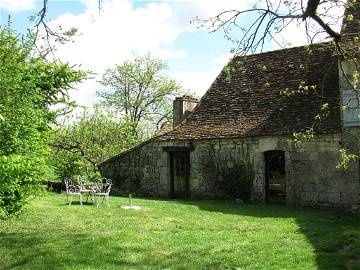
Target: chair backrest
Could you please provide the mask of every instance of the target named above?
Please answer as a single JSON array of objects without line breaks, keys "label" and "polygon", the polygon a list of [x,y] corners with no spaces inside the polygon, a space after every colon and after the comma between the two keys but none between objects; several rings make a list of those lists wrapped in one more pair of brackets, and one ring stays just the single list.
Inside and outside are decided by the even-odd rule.
[{"label": "chair backrest", "polygon": [[112,183],[111,179],[106,178],[102,178],[101,181],[101,187],[102,185],[101,192],[104,193],[109,194],[111,189]]},{"label": "chair backrest", "polygon": [[74,185],[71,180],[66,177],[65,176],[64,181],[66,189],[66,192],[69,193],[76,193],[80,192],[80,190],[79,186]]},{"label": "chair backrest", "polygon": [[81,189],[84,183],[84,177],[82,176],[78,176],[77,180],[78,184],[80,187]]},{"label": "chair backrest", "polygon": [[64,178],[64,182],[66,189],[67,192],[69,189],[70,181],[67,177]]},{"label": "chair backrest", "polygon": [[112,185],[112,183],[111,179],[107,178],[103,178],[102,182],[108,185]]}]

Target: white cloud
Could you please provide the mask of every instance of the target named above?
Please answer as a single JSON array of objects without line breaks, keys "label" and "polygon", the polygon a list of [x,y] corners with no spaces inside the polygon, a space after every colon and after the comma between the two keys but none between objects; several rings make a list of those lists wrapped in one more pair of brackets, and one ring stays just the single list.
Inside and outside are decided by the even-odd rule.
[{"label": "white cloud", "polygon": [[85,2],[86,10],[77,16],[69,13],[64,14],[53,20],[49,24],[51,28],[56,28],[59,24],[65,30],[75,26],[78,30],[78,35],[74,38],[74,42],[67,43],[63,45],[57,45],[57,49],[56,56],[64,62],[68,62],[71,64],[81,64],[82,68],[93,71],[97,74],[94,79],[78,86],[79,90],[74,92],[73,97],[82,105],[88,105],[96,99],[95,93],[94,89],[99,87],[95,80],[99,80],[106,68],[111,67],[122,62],[127,59],[132,59],[137,55],[141,55],[150,51],[153,55],[164,60],[175,58],[185,57],[188,54],[183,50],[173,50],[167,49],[178,37],[181,31],[172,21],[174,14],[172,8],[166,3],[150,3],[140,8],[135,8],[130,0],[115,0],[103,2],[100,16],[96,1],[88,1]]},{"label": "white cloud", "polygon": [[170,1],[171,5],[176,11],[176,16],[173,18],[175,22],[183,27],[189,31],[195,31],[198,25],[195,23],[194,25],[190,25],[190,21],[194,20],[197,17],[201,19],[206,19],[215,16],[223,11],[236,10],[243,10],[247,8],[257,2],[257,0],[221,0],[223,1],[215,0],[201,0],[179,1]]},{"label": "white cloud", "polygon": [[223,53],[225,54],[221,54],[217,56],[217,57],[213,59],[213,63],[217,65],[222,67],[226,65],[231,59],[233,56],[233,54],[229,53]]},{"label": "white cloud", "polygon": [[75,89],[72,91],[70,91],[70,97],[72,100],[76,100],[77,103],[83,106],[85,106],[91,108],[93,103],[97,101],[98,99],[96,95],[96,91],[99,90],[99,84],[95,81],[97,80],[87,80],[80,84],[76,85],[75,84]]},{"label": "white cloud", "polygon": [[35,5],[35,0],[0,0],[0,9],[3,9],[9,12],[14,12],[30,10],[34,9]]},{"label": "white cloud", "polygon": [[215,79],[220,72],[222,68],[216,69],[217,68],[206,71],[181,71],[175,72],[171,75],[179,81],[185,89],[195,93],[199,96],[203,96]]},{"label": "white cloud", "polygon": [[[290,47],[299,46],[313,42],[319,42],[324,41],[329,39],[329,35],[313,20],[309,20],[308,27],[305,27],[305,22],[301,19],[297,20],[294,20],[279,34],[275,36],[275,40],[272,41],[273,48],[278,49],[284,47]],[[318,11],[321,15],[324,21],[335,31],[340,32],[344,10],[344,7],[340,4],[326,1],[319,6]]]},{"label": "white cloud", "polygon": [[182,58],[186,57],[188,54],[185,50],[170,51],[166,49],[156,49],[158,50],[153,50],[151,53],[154,57],[162,59],[167,59]]},{"label": "white cloud", "polygon": [[[165,60],[187,57],[188,53],[181,48],[174,46],[176,41],[183,32],[196,31],[195,25],[190,25],[189,21],[197,15],[204,18],[214,15],[222,10],[235,8],[239,9],[243,8],[254,0],[229,0],[222,1],[212,0],[180,1],[151,2],[136,8],[131,0],[103,0],[99,15],[98,0],[83,0],[85,11],[77,15],[66,13],[48,23],[53,28],[60,24],[64,30],[76,27],[79,33],[72,43],[68,43],[64,45],[58,45],[56,55],[63,61],[72,64],[81,64],[83,69],[89,69],[97,74],[93,80],[78,86],[79,90],[72,95],[80,104],[88,106],[96,100],[95,89],[100,87],[96,80],[100,79],[106,68],[119,64],[126,59],[132,59],[136,56],[150,52],[155,56]],[[184,87],[196,92],[200,95],[204,94],[220,70],[209,70],[213,65],[219,65],[219,69],[226,63],[226,56],[219,57],[213,63],[209,62],[209,67],[205,67],[203,72],[179,72],[172,70],[173,77],[182,83]]]},{"label": "white cloud", "polygon": [[81,63],[86,68],[98,73],[102,73],[106,68],[114,65],[132,57],[136,53],[142,54],[148,51],[159,50],[164,57],[179,57],[182,53],[167,52],[160,47],[165,44],[171,44],[177,38],[180,33],[177,27],[168,22],[173,15],[171,9],[167,4],[161,3],[151,3],[143,8],[134,9],[130,1],[125,0],[119,1],[113,1],[105,2],[102,7],[102,12],[100,17],[96,6],[92,7],[88,4],[89,8],[83,13],[79,15],[65,14],[50,22],[51,28],[61,24],[64,30],[76,26],[80,35],[76,37],[73,43],[68,43],[62,46],[58,46],[57,56],[64,61],[68,61],[73,64]]},{"label": "white cloud", "polygon": [[304,23],[298,24],[298,23],[294,21],[294,22],[290,23],[280,34],[276,35],[272,41],[272,45],[273,49],[280,49],[286,47],[291,47],[300,46],[308,43],[308,39],[306,34],[305,25]]}]

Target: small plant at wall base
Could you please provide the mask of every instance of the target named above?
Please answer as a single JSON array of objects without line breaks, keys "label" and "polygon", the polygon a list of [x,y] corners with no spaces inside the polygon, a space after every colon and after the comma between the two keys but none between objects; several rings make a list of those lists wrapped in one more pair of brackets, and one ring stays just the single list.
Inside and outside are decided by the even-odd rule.
[{"label": "small plant at wall base", "polygon": [[231,167],[226,164],[225,165],[221,164],[220,169],[220,174],[223,180],[219,182],[220,188],[229,196],[234,199],[241,199],[245,202],[249,202],[251,197],[251,192],[253,184],[253,180],[255,176],[255,174],[252,162],[248,161],[241,160],[237,160],[232,162],[233,166]]}]

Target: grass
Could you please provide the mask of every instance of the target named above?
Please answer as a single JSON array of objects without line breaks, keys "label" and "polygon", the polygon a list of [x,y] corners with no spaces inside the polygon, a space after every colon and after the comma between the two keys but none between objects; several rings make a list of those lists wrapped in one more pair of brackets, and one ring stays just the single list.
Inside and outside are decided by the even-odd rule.
[{"label": "grass", "polygon": [[327,269],[360,269],[360,218],[343,211],[294,208],[283,206],[255,205],[246,205],[230,202],[208,201],[175,201],[140,199],[135,199],[134,203],[143,207],[141,211],[124,210],[119,206],[127,204],[127,198],[112,197],[110,209],[104,206],[97,209],[91,205],[80,206],[76,204],[69,207],[65,205],[65,194],[49,194],[45,197],[39,198],[31,203],[29,210],[20,216],[7,221],[0,221],[0,269]]}]

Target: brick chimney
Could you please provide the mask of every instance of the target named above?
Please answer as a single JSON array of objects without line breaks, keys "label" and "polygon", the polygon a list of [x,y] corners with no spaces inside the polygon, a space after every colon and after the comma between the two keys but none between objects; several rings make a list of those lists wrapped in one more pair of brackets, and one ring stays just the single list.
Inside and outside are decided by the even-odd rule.
[{"label": "brick chimney", "polygon": [[189,116],[189,115],[194,109],[197,106],[198,102],[196,99],[190,96],[184,96],[180,97],[176,97],[173,103],[173,127],[175,127],[180,124],[183,120]]}]

